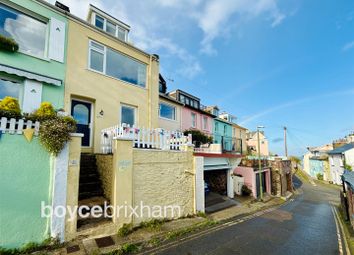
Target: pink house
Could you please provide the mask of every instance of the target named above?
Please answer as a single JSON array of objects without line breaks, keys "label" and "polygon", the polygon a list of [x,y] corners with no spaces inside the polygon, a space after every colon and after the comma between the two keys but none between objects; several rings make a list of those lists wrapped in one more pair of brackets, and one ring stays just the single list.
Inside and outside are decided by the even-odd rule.
[{"label": "pink house", "polygon": [[[258,196],[258,192],[260,191],[259,184],[259,176],[260,172],[257,168],[242,166],[234,168],[234,174],[240,175],[245,178],[244,179],[244,183],[251,191],[252,189],[252,194],[256,199]],[[262,174],[263,192],[265,192],[269,194],[271,193],[271,182],[270,169],[268,168],[262,168],[261,172]]]},{"label": "pink house", "polygon": [[194,129],[199,130],[206,134],[211,136],[213,133],[213,120],[215,116],[203,110],[200,103],[200,99],[181,90],[177,90],[169,93],[169,96],[174,98],[178,101],[184,104],[184,106],[182,109],[181,125],[182,131],[190,129]]}]

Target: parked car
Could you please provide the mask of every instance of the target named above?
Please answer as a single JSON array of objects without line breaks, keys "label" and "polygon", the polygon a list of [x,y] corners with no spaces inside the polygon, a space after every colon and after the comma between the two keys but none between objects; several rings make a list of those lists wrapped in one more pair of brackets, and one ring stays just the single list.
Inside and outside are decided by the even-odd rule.
[{"label": "parked car", "polygon": [[208,195],[206,194],[210,193],[210,191],[209,186],[207,182],[204,182],[205,195]]}]

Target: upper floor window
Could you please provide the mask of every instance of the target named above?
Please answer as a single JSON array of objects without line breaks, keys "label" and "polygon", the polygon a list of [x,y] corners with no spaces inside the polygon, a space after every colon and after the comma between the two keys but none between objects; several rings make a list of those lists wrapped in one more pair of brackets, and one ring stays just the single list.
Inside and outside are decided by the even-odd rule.
[{"label": "upper floor window", "polygon": [[191,115],[192,123],[191,123],[193,128],[196,128],[197,124],[196,126],[196,119],[197,117],[195,113],[191,113]]},{"label": "upper floor window", "polygon": [[47,24],[44,22],[29,16],[21,12],[0,3],[0,34],[6,37],[14,39],[18,43],[20,52],[26,53],[32,55],[40,57],[45,57],[46,53],[47,44],[46,40],[47,36]]},{"label": "upper floor window", "polygon": [[208,129],[208,119],[205,115],[203,118],[203,129],[206,130]]},{"label": "upper floor window", "polygon": [[164,103],[160,103],[160,109],[159,113],[160,117],[172,120],[176,120],[176,108],[174,106]]},{"label": "upper floor window", "polygon": [[124,28],[110,21],[105,18],[100,16],[97,14],[95,14],[95,17],[94,22],[95,26],[118,38],[121,40],[126,41],[127,41],[127,37],[128,31]]},{"label": "upper floor window", "polygon": [[217,121],[215,124],[215,132],[218,132],[219,130],[219,123]]},{"label": "upper floor window", "polygon": [[118,52],[112,49],[92,41],[90,41],[89,61],[89,65],[90,69],[94,70],[115,78],[128,82],[141,87],[146,87],[146,65],[140,62]]},{"label": "upper floor window", "polygon": [[95,26],[99,28],[104,29],[104,18],[101,17],[97,15],[95,17]]}]

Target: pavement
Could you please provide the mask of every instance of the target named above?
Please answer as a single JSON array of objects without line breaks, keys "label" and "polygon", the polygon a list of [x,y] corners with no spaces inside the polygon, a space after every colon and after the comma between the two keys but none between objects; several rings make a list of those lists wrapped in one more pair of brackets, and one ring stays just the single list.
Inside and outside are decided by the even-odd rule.
[{"label": "pavement", "polygon": [[186,254],[190,255],[203,254],[263,254],[347,254],[338,222],[335,217],[335,205],[339,204],[339,188],[332,185],[318,185],[314,182],[303,182],[295,177],[294,184],[299,191],[295,199],[291,199],[282,205],[253,215],[237,218],[235,220],[209,230],[158,248],[145,254]]}]

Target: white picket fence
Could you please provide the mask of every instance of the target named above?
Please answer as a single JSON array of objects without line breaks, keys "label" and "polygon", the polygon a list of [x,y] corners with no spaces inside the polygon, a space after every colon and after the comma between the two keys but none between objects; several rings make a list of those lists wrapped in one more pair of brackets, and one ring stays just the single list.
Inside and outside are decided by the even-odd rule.
[{"label": "white picket fence", "polygon": [[29,120],[26,121],[22,119],[18,120],[17,120],[13,118],[9,119],[5,117],[2,117],[0,121],[0,132],[3,133],[8,133],[13,135],[16,134],[20,135],[23,134],[23,130],[26,129],[30,129],[34,128],[35,132],[34,133],[35,136],[39,136],[38,135],[40,125],[39,121],[33,122]]},{"label": "white picket fence", "polygon": [[161,128],[155,129],[151,129],[130,127],[129,125],[122,124],[102,130],[101,133],[101,152],[105,154],[112,153],[112,144],[113,140],[118,138],[125,139],[129,139],[133,140],[133,147],[137,148],[148,149],[173,150],[180,150],[182,145],[188,145],[192,144],[192,135],[185,136],[182,132],[173,131],[167,131]]}]

